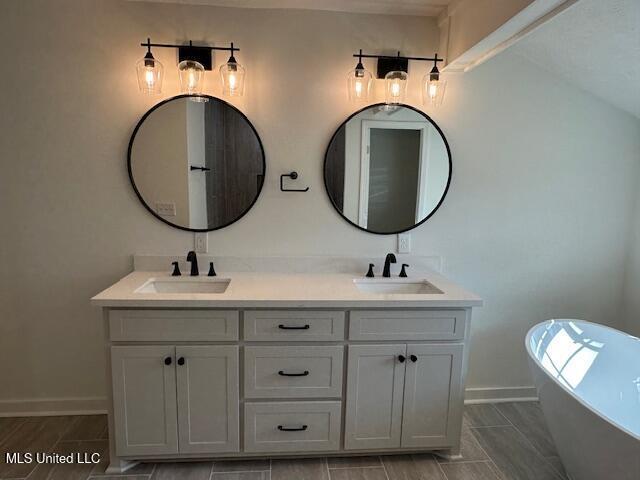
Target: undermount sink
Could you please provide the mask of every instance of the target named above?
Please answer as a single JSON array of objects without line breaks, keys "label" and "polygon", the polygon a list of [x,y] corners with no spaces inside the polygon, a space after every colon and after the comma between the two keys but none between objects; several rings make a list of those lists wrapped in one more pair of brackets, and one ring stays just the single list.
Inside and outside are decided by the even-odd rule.
[{"label": "undermount sink", "polygon": [[231,280],[222,278],[212,277],[169,277],[167,278],[151,278],[134,292],[139,293],[177,294],[220,294],[225,292]]},{"label": "undermount sink", "polygon": [[379,294],[444,294],[441,290],[425,280],[390,279],[385,278],[381,279],[359,279],[353,280],[356,286],[362,293]]}]

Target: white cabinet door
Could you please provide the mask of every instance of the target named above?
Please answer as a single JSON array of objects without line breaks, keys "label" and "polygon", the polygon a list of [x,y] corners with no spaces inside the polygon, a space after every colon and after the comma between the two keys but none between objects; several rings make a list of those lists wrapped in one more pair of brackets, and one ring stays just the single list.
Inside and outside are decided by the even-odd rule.
[{"label": "white cabinet door", "polygon": [[400,447],[401,437],[402,407],[405,366],[406,344],[392,345],[349,345],[346,404],[345,450],[364,449],[395,448]]},{"label": "white cabinet door", "polygon": [[164,454],[173,454],[178,452],[176,397],[176,383],[174,363],[174,346],[113,346],[111,352],[115,430],[116,455],[121,456]]},{"label": "white cabinet door", "polygon": [[178,401],[179,444],[181,453],[239,452],[239,359],[238,346],[176,346],[176,362]]},{"label": "white cabinet door", "polygon": [[461,379],[463,344],[408,344],[407,351],[402,433],[402,447],[440,447],[454,444],[459,431],[462,414],[462,390]]}]

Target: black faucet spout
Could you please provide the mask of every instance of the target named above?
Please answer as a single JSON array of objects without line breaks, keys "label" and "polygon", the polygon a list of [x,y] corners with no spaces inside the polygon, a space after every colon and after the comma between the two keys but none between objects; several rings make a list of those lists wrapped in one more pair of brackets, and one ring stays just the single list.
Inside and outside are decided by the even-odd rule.
[{"label": "black faucet spout", "polygon": [[198,276],[199,274],[198,264],[197,259],[196,253],[193,251],[189,251],[187,255],[186,261],[191,263],[191,270],[190,275],[193,276]]},{"label": "black faucet spout", "polygon": [[390,265],[392,263],[396,263],[397,261],[395,256],[392,252],[386,255],[383,272],[383,277],[387,278],[391,278]]}]

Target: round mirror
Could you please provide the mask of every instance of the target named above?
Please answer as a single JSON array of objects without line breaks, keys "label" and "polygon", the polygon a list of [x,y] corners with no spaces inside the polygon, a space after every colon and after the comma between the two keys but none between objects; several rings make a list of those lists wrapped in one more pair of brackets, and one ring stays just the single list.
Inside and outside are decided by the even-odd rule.
[{"label": "round mirror", "polygon": [[256,201],[263,185],[265,172],[265,157],[261,141],[254,127],[238,109],[220,99],[208,96],[181,95],[161,102],[144,115],[134,130],[128,149],[128,169],[133,188],[145,207],[155,216],[164,222],[181,229],[193,231],[207,231],[219,229],[232,224],[246,214]]},{"label": "round mirror", "polygon": [[412,229],[424,222],[437,210],[446,195],[450,182],[452,169],[450,149],[442,131],[426,114],[406,105],[375,104],[353,114],[341,125],[332,137],[325,156],[324,177],[326,190],[335,208],[348,221],[358,228],[377,234],[396,234]]}]

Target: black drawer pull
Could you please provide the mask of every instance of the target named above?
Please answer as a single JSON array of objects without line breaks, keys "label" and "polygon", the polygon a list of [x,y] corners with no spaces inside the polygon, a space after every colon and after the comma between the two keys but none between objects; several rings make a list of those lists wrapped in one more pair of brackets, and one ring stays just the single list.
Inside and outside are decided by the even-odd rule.
[{"label": "black drawer pull", "polygon": [[185,360],[184,357],[180,357],[177,361],[178,365],[182,366],[183,365],[185,364]]},{"label": "black drawer pull", "polygon": [[303,425],[300,427],[286,427],[282,425],[280,425],[276,428],[281,431],[288,432],[300,431],[304,431],[308,429],[308,425]]},{"label": "black drawer pull", "polygon": [[417,363],[418,357],[416,355],[410,355],[410,360],[415,363],[416,361]]},{"label": "black drawer pull", "polygon": [[404,363],[406,359],[407,358],[403,355],[398,355],[398,357],[397,357],[400,363]]},{"label": "black drawer pull", "polygon": [[297,377],[308,376],[310,372],[307,370],[303,371],[305,372],[295,373],[286,373],[285,371],[281,370],[277,373],[282,376]]},{"label": "black drawer pull", "polygon": [[168,366],[171,365],[172,361],[172,358],[169,356],[164,359],[164,364]]},{"label": "black drawer pull", "polygon": [[277,326],[279,329],[288,330],[308,330],[310,327],[311,326],[307,324],[303,326],[289,326],[281,324]]}]

